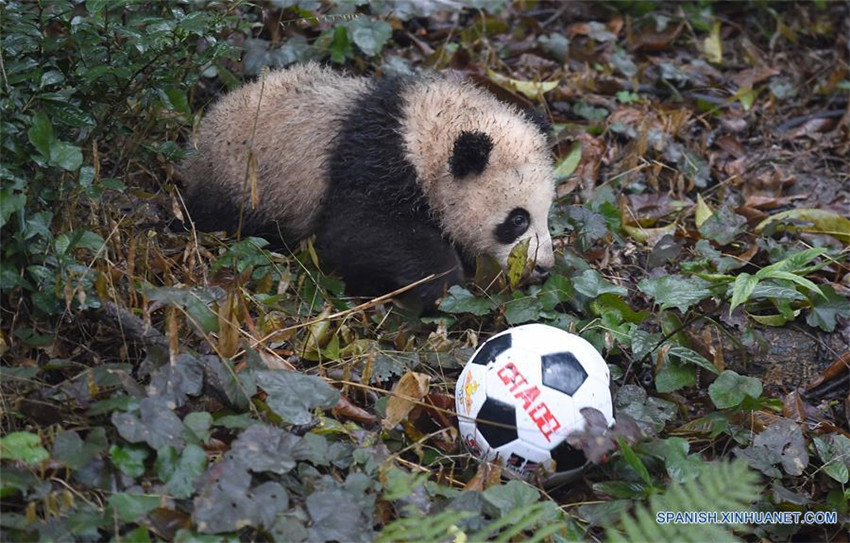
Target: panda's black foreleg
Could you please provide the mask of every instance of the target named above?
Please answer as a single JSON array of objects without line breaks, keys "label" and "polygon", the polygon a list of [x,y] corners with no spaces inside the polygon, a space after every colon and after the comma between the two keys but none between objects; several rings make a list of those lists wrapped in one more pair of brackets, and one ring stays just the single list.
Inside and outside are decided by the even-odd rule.
[{"label": "panda's black foreleg", "polygon": [[432,308],[448,287],[463,281],[464,275],[463,265],[456,251],[435,226],[413,218],[380,218],[372,216],[367,219],[345,216],[325,217],[324,223],[317,233],[317,250],[323,263],[343,277],[349,293],[357,295],[375,296],[387,293],[415,282],[433,274],[439,276],[407,292],[407,299],[413,298],[425,308]]}]

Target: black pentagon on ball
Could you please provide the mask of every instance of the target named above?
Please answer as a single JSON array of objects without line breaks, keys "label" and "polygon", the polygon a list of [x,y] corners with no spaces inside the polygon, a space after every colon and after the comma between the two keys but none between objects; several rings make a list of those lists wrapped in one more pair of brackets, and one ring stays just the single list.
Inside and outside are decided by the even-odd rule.
[{"label": "black pentagon on ball", "polygon": [[488,397],[483,404],[476,417],[479,431],[492,448],[498,448],[517,439],[518,437],[516,426],[516,411],[514,406],[505,403]]},{"label": "black pentagon on ball", "polygon": [[471,362],[475,364],[486,365],[494,360],[497,356],[511,347],[512,343],[511,334],[507,333],[500,336],[495,337],[484,343],[479,351],[474,357]]},{"label": "black pentagon on ball", "polygon": [[572,396],[586,380],[588,376],[586,371],[572,353],[568,352],[548,354],[541,357],[542,365],[542,382],[546,386]]},{"label": "black pentagon on ball", "polygon": [[551,450],[550,454],[552,458],[556,463],[555,468],[556,472],[562,472],[569,471],[580,468],[587,462],[586,458],[582,450],[574,448],[565,441]]}]

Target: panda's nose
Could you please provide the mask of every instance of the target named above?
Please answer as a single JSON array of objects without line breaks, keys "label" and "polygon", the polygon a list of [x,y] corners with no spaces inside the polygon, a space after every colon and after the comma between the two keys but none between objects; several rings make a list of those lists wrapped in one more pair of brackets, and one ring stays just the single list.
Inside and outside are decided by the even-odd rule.
[{"label": "panda's nose", "polygon": [[538,280],[543,280],[547,279],[551,272],[551,268],[542,266],[538,264],[534,266],[533,274],[534,278]]}]

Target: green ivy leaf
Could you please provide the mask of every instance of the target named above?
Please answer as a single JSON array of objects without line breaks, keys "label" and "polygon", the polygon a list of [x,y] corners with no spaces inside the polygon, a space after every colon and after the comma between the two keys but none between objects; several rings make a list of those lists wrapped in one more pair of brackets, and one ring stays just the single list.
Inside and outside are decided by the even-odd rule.
[{"label": "green ivy leaf", "polygon": [[647,391],[638,385],[628,384],[620,388],[616,396],[616,411],[630,416],[643,428],[649,432],[656,433],[664,429],[667,423],[675,417],[677,410],[676,404],[660,398],[648,396]]},{"label": "green ivy leaf", "polygon": [[660,277],[642,279],[638,285],[638,289],[649,296],[661,305],[661,310],[673,307],[684,313],[692,306],[712,295],[709,282],[696,277],[686,278],[676,275],[665,275]]},{"label": "green ivy leaf", "polygon": [[74,231],[69,248],[65,250],[76,248],[82,248],[96,254],[102,249],[106,241],[98,234],[89,230],[79,229]]},{"label": "green ivy leaf", "polygon": [[225,252],[213,263],[212,270],[218,271],[224,268],[233,267],[240,273],[244,272],[247,268],[256,268],[273,263],[270,253],[262,248],[270,244],[264,238],[248,237],[229,245]]},{"label": "green ivy leaf", "polygon": [[439,305],[439,309],[448,313],[470,313],[477,316],[482,316],[491,312],[497,305],[496,301],[491,298],[480,298],[475,296],[468,290],[458,285],[454,285],[449,290],[447,296],[443,298]]},{"label": "green ivy leaf", "polygon": [[656,390],[660,393],[669,393],[695,384],[696,378],[695,369],[693,365],[683,363],[669,358],[663,364],[661,369],[655,377],[655,382]]},{"label": "green ivy leaf", "polygon": [[20,431],[11,433],[0,439],[0,459],[20,461],[27,465],[35,465],[47,460],[50,456],[48,452],[41,444],[41,438],[36,434],[24,431]]},{"label": "green ivy leaf", "polygon": [[636,359],[642,359],[648,355],[651,352],[660,346],[663,336],[660,334],[651,334],[643,330],[636,329],[631,333],[630,344],[633,355]]},{"label": "green ivy leaf", "polygon": [[318,490],[306,498],[305,502],[307,510],[313,522],[308,539],[312,541],[333,541],[364,542],[371,541],[375,538],[371,531],[371,518],[367,515],[373,505],[364,499],[364,494],[356,495],[341,488],[334,488],[326,490]]},{"label": "green ivy leaf", "polygon": [[239,461],[242,465],[249,466],[253,472],[270,472],[282,475],[287,473],[296,466],[295,454],[294,450],[301,441],[300,437],[276,427],[260,423],[256,423],[241,433],[236,441],[232,443],[230,457],[234,460]]},{"label": "green ivy leaf", "polygon": [[723,207],[712,214],[698,229],[703,238],[715,241],[721,245],[727,245],[733,241],[736,237],[744,231],[746,224],[746,218],[735,213],[727,207]]},{"label": "green ivy leaf", "polygon": [[605,120],[610,112],[606,109],[592,106],[583,101],[580,101],[573,106],[573,110],[575,114],[591,122],[599,122]]},{"label": "green ivy leaf", "polygon": [[184,444],[183,432],[184,428],[182,422],[172,410],[168,408],[164,399],[153,397],[148,397],[139,402],[139,414],[129,413],[113,412],[110,419],[121,437],[132,443],[146,442],[151,448],[158,449],[166,445],[172,445],[180,449]]},{"label": "green ivy leaf", "polygon": [[510,325],[515,325],[531,321],[538,319],[543,308],[543,304],[536,298],[529,296],[524,296],[520,293],[517,293],[519,296],[513,300],[509,301],[504,304],[505,312],[505,317]]},{"label": "green ivy leaf", "polygon": [[780,477],[781,473],[773,466],[779,462],[787,474],[794,476],[800,476],[809,464],[809,458],[806,448],[806,441],[799,423],[788,419],[780,419],[769,426],[755,437],[751,447],[744,449],[734,449],[734,453],[745,460],[753,467],[772,477]]},{"label": "green ivy leaf", "polygon": [[312,419],[311,410],[319,408],[332,408],[339,400],[339,392],[322,379],[316,376],[303,374],[295,371],[282,371],[259,371],[255,373],[257,383],[268,395],[266,402],[271,410],[289,423],[298,425],[309,423]]},{"label": "green ivy leaf", "polygon": [[191,435],[187,436],[187,441],[193,441],[197,440],[198,443],[204,443],[208,442],[211,436],[210,430],[213,423],[213,419],[212,415],[206,412],[193,412],[188,414],[184,417],[183,422],[187,430]]},{"label": "green ivy leaf", "polygon": [[819,436],[813,438],[813,442],[818,455],[823,463],[823,471],[829,476],[842,485],[846,485],[850,476],[850,440],[845,436],[836,433],[821,437]]},{"label": "green ivy leaf", "polygon": [[76,106],[69,103],[51,101],[44,103],[45,110],[51,119],[71,127],[75,128],[94,127],[96,124],[90,114],[85,112]]},{"label": "green ivy leaf", "polygon": [[157,453],[157,459],[155,465],[158,477],[166,484],[166,488],[175,498],[182,499],[191,497],[194,493],[194,483],[206,469],[208,459],[205,451],[200,447],[194,444],[188,444],[180,453],[172,445],[161,448]]},{"label": "green ivy leaf", "polygon": [[276,482],[268,481],[251,489],[252,479],[245,466],[239,462],[227,459],[216,464],[204,477],[205,483],[194,500],[193,518],[199,532],[208,533],[234,532],[248,526],[271,526],[278,515],[289,508],[289,497],[284,487]]},{"label": "green ivy leaf", "polygon": [[128,395],[121,395],[119,394],[103,400],[93,403],[87,413],[88,416],[93,417],[110,413],[114,411],[122,411],[126,412],[138,409],[138,400]]},{"label": "green ivy leaf", "polygon": [[145,473],[145,461],[149,455],[148,448],[143,445],[138,445],[131,444],[124,446],[112,445],[109,450],[110,455],[112,462],[121,472],[130,477],[139,477]]},{"label": "green ivy leaf", "polygon": [[556,274],[552,274],[546,281],[541,288],[537,295],[537,299],[541,302],[545,310],[550,311],[554,309],[558,304],[570,301],[573,297],[575,292],[570,280],[562,275]]},{"label": "green ivy leaf", "polygon": [[742,267],[747,263],[738,258],[723,256],[722,252],[713,248],[710,242],[705,239],[701,239],[695,244],[695,248],[698,253],[707,258],[714,264],[718,273],[723,274]]},{"label": "green ivy leaf", "polygon": [[162,496],[122,493],[111,495],[107,503],[123,522],[135,522],[141,517],[146,515],[151,511],[159,506],[161,502]]},{"label": "green ivy leaf", "polygon": [[806,318],[807,323],[811,326],[816,326],[827,332],[831,332],[835,330],[838,317],[850,318],[850,300],[836,293],[833,287],[826,285],[821,285],[820,290],[823,296],[814,296],[812,300],[812,307]]},{"label": "green ivy leaf", "polygon": [[142,525],[133,530],[129,531],[125,534],[121,536],[121,539],[128,542],[137,543],[149,543],[151,540],[149,531],[147,526]]},{"label": "green ivy leaf", "polygon": [[253,372],[236,372],[234,366],[233,362],[227,359],[216,359],[210,363],[216,376],[220,381],[226,396],[231,405],[240,410],[247,410],[250,403],[250,399],[256,394],[257,390]]},{"label": "green ivy leaf", "polygon": [[595,300],[590,303],[589,307],[593,314],[599,316],[607,316],[612,317],[617,323],[628,322],[638,324],[644,321],[650,314],[648,311],[634,311],[622,297],[614,294],[602,294]]},{"label": "green ivy leaf", "polygon": [[428,478],[428,473],[420,473],[404,470],[394,465],[390,465],[386,472],[381,475],[386,479],[383,490],[382,498],[391,501],[404,499],[412,495],[425,484]]},{"label": "green ivy leaf", "polygon": [[638,102],[642,99],[639,94],[625,90],[621,90],[623,91],[618,91],[615,95],[617,100],[621,103],[625,104],[629,104]]},{"label": "green ivy leaf", "polygon": [[391,36],[392,32],[392,28],[390,24],[383,20],[375,18],[363,17],[357,17],[348,23],[348,30],[350,38],[358,47],[362,52],[368,56],[374,56],[379,54]]},{"label": "green ivy leaf", "polygon": [[684,483],[697,477],[700,468],[705,465],[705,460],[698,454],[689,455],[690,446],[686,439],[678,437],[666,438],[641,444],[642,449],[664,461],[667,473],[672,479],[680,483]]},{"label": "green ivy leaf", "polygon": [[[188,396],[198,396],[202,390],[204,375],[204,362],[191,354],[183,353],[177,356],[176,364],[163,364],[152,373],[148,390],[149,395],[158,397],[165,401],[169,408],[173,408],[184,405]],[[196,413],[191,413],[185,417],[188,421],[201,414]],[[218,360],[216,356],[209,355],[204,358]]]},{"label": "green ivy leaf", "polygon": [[513,480],[504,485],[492,486],[485,490],[483,494],[486,506],[494,510],[496,518],[509,514],[513,510],[535,503],[539,498],[539,493],[534,487],[516,480]]},{"label": "green ivy leaf", "polygon": [[624,287],[616,285],[606,280],[598,271],[591,269],[583,271],[579,276],[573,278],[572,282],[576,291],[592,299],[604,294],[610,293],[622,296],[627,296],[628,292]]},{"label": "green ivy leaf", "polygon": [[52,455],[54,459],[74,470],[78,470],[82,468],[103,451],[107,448],[107,440],[104,428],[96,427],[89,431],[84,442],[76,431],[67,431],[57,434],[54,440]]},{"label": "green ivy leaf", "polygon": [[[34,489],[40,485],[49,485],[49,483],[42,483],[41,479],[31,472],[30,470],[4,466],[2,470],[3,477],[0,480],[0,498],[4,499],[9,496],[16,495],[25,496],[30,489]],[[4,523],[4,528],[8,526]]]},{"label": "green ivy leaf", "polygon": [[709,387],[709,395],[715,405],[719,409],[725,409],[739,406],[747,396],[756,399],[760,397],[762,392],[762,384],[760,380],[756,378],[741,375],[734,371],[730,370],[725,370]]}]

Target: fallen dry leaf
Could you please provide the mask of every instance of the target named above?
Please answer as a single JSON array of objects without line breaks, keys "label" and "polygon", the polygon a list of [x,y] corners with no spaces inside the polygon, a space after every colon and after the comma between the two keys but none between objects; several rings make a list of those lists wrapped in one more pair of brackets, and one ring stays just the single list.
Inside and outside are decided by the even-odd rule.
[{"label": "fallen dry leaf", "polygon": [[[275,370],[298,371],[296,367],[291,364],[283,355],[281,352],[271,351],[261,349],[257,351],[267,368],[271,370]],[[289,353],[291,356],[291,351]]]},{"label": "fallen dry leaf", "polygon": [[784,139],[796,139],[802,137],[816,138],[821,133],[829,131],[835,123],[835,120],[830,118],[816,118],[810,120],[793,130],[784,135]]},{"label": "fallen dry leaf", "polygon": [[501,480],[501,475],[502,469],[500,465],[492,462],[481,462],[475,474],[464,487],[464,490],[482,491],[492,486],[498,485]]},{"label": "fallen dry leaf", "polygon": [[816,378],[806,386],[806,390],[810,391],[826,382],[837,378],[843,374],[850,372],[850,353],[845,353],[841,355]]},{"label": "fallen dry leaf", "polygon": [[386,415],[382,424],[385,429],[389,429],[394,427],[407,417],[411,410],[416,406],[416,402],[420,402],[428,392],[430,381],[430,376],[420,373],[412,372],[408,372],[399,380],[393,388],[392,392],[387,404]]},{"label": "fallen dry leaf", "polygon": [[338,403],[332,409],[332,413],[337,417],[344,417],[363,424],[372,424],[377,422],[377,417],[373,414],[363,409],[356,405],[343,394],[341,394]]},{"label": "fallen dry leaf", "polygon": [[770,210],[790,205],[794,200],[804,200],[809,197],[809,194],[799,194],[782,197],[761,195],[757,194],[751,194],[746,197],[745,206],[759,209]]},{"label": "fallen dry leaf", "polygon": [[769,225],[793,225],[804,232],[830,235],[843,242],[850,242],[850,219],[830,211],[821,209],[793,209],[770,216],[755,227],[755,231],[759,233]]},{"label": "fallen dry leaf", "polygon": [[634,35],[629,44],[630,49],[633,51],[653,52],[669,50],[673,48],[673,43],[685,27],[684,23],[676,26],[668,26],[664,31],[657,31],[654,26],[650,25],[644,28],[641,32]]},{"label": "fallen dry leaf", "polygon": [[581,181],[582,187],[586,189],[593,187],[598,176],[598,170],[603,156],[605,152],[605,145],[601,138],[597,138],[587,134],[582,134],[577,138],[581,142],[582,156],[580,164],[576,171],[577,176]]},{"label": "fallen dry leaf", "polygon": [[715,143],[721,148],[731,155],[736,158],[741,158],[748,153],[737,137],[726,134],[728,135],[723,135],[718,138]]},{"label": "fallen dry leaf", "polygon": [[780,70],[773,68],[762,67],[744,70],[735,75],[731,79],[740,87],[753,87],[755,84],[770,78],[781,73]]}]

